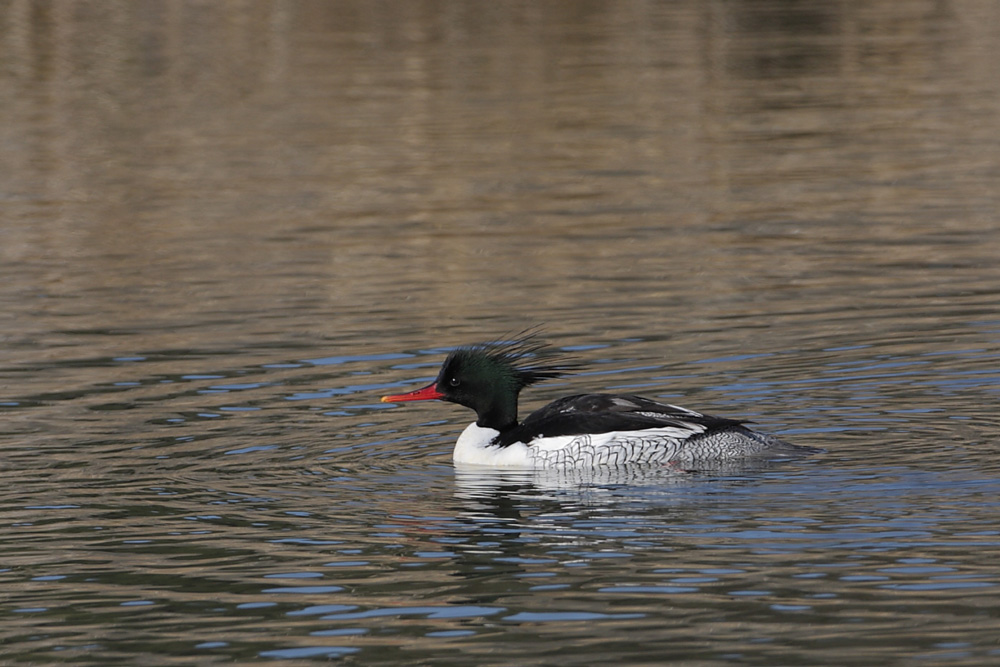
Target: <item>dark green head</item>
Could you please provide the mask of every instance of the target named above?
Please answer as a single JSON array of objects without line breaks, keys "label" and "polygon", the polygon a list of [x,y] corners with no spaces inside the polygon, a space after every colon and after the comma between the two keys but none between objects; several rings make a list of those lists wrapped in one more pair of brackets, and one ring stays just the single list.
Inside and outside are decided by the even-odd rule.
[{"label": "dark green head", "polygon": [[502,431],[517,426],[517,405],[519,392],[526,387],[544,380],[561,377],[574,369],[575,364],[562,359],[539,341],[534,333],[527,333],[516,339],[491,342],[458,348],[448,355],[435,382],[429,386],[408,394],[384,397],[385,401],[440,399],[456,403],[472,409],[477,413],[477,424]]}]

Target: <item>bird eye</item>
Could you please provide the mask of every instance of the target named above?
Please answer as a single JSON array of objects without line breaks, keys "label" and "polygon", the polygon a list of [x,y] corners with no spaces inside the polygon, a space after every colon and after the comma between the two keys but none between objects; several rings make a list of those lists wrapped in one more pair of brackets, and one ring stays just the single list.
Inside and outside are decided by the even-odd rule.
[{"label": "bird eye", "polygon": [[456,387],[460,385],[460,380],[456,377],[451,377],[448,381],[449,385],[453,387]]}]

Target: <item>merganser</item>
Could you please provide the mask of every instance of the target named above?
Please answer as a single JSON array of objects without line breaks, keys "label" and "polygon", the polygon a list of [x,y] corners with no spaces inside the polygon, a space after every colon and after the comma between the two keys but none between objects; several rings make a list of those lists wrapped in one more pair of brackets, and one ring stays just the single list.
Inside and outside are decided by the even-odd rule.
[{"label": "merganser", "polygon": [[531,413],[522,423],[517,420],[519,391],[542,380],[559,378],[579,367],[575,362],[561,361],[530,331],[521,337],[457,348],[448,355],[434,383],[409,393],[383,396],[381,402],[399,402],[437,399],[456,403],[476,411],[477,420],[466,428],[457,441],[453,456],[455,463],[518,468],[583,468],[638,463],[694,464],[698,462],[782,458],[822,451],[814,448],[793,445],[745,426],[741,421],[707,415],[695,411],[633,395],[605,394],[580,394],[561,398]]}]

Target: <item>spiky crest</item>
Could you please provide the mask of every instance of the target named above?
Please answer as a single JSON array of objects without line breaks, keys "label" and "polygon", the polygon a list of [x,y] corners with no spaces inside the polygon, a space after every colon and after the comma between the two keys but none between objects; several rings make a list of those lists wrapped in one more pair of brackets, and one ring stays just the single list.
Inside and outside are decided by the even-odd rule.
[{"label": "spiky crest", "polygon": [[529,328],[514,334],[503,336],[495,340],[459,348],[449,356],[465,354],[471,356],[480,355],[498,368],[507,370],[516,383],[517,392],[524,388],[548,379],[557,379],[573,372],[581,365],[552,348],[541,339],[542,331],[537,328]]},{"label": "spiky crest", "polygon": [[519,392],[526,387],[544,380],[562,377],[579,365],[547,347],[540,339],[538,329],[528,329],[517,334],[492,341],[458,348],[449,354],[443,365],[435,384],[444,395],[444,399],[472,408],[477,412],[479,424],[500,430],[511,428],[517,424],[517,403]]}]

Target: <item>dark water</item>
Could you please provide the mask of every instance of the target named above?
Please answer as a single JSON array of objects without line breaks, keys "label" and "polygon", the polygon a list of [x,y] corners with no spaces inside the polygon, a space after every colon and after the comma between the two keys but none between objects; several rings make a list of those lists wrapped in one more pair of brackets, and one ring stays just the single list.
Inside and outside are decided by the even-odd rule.
[{"label": "dark water", "polygon": [[[990,1],[861,3],[737,2],[605,3],[11,2],[0,5],[0,564],[0,661],[13,664],[197,664],[342,659],[360,664],[930,664],[981,665],[1000,661],[1000,475],[996,407],[1000,392],[1000,6]],[[449,451],[472,414],[449,404],[382,405],[377,398],[429,379],[448,348],[540,323],[552,342],[590,364],[585,372],[524,394],[525,408],[576,391],[624,390],[758,423],[759,428],[828,453],[763,469],[684,473],[644,468],[571,474],[487,473],[454,469]]]}]

